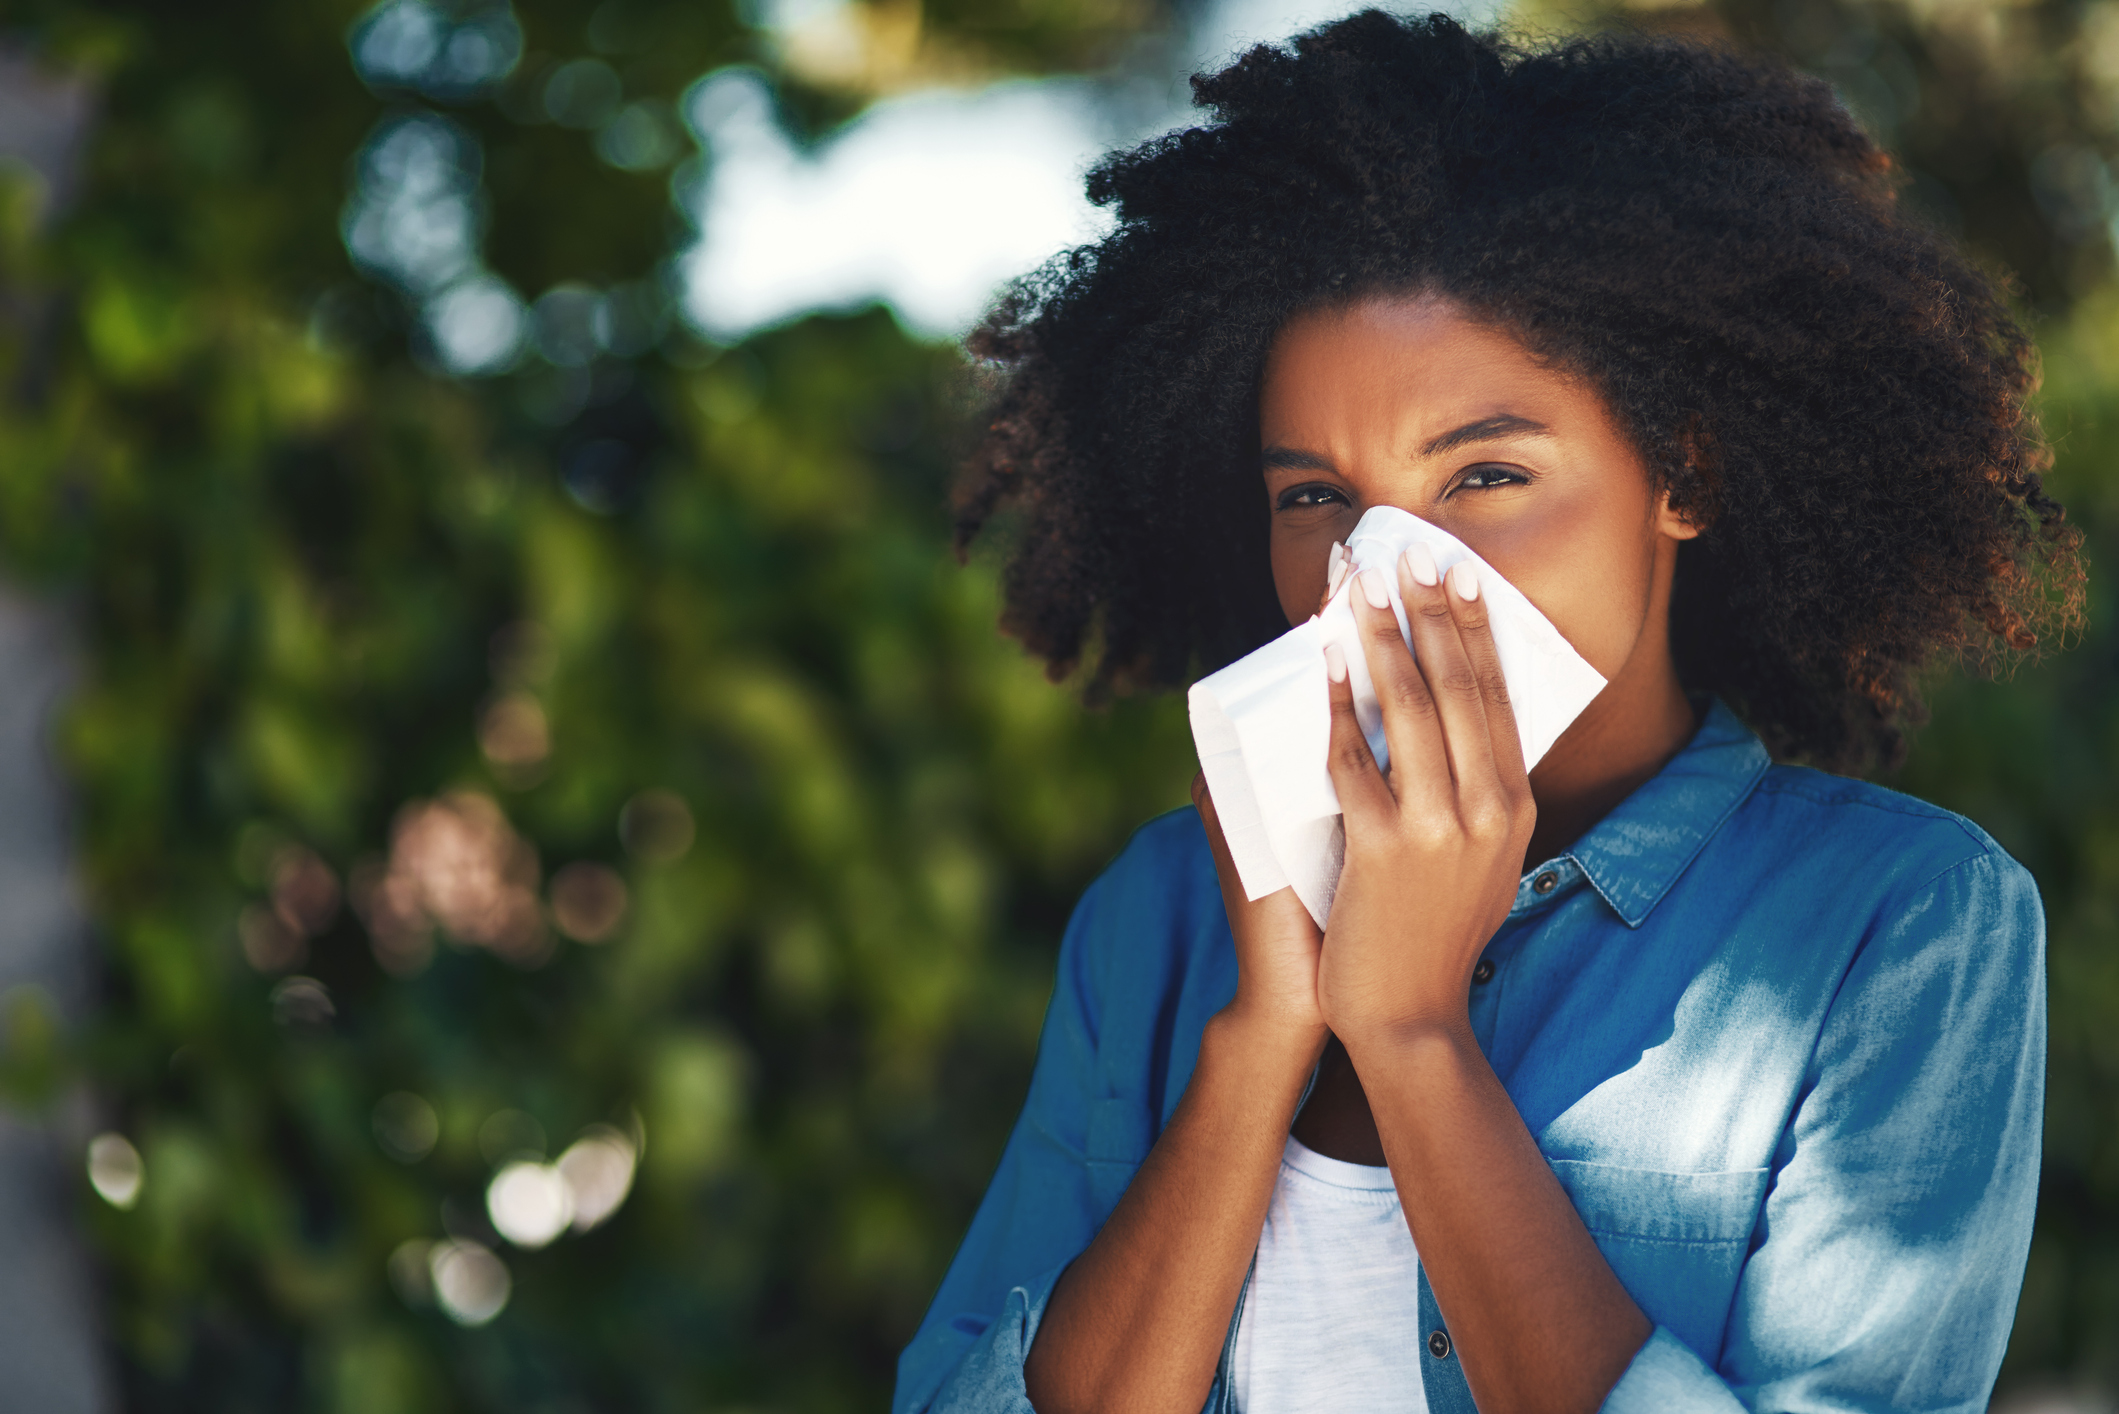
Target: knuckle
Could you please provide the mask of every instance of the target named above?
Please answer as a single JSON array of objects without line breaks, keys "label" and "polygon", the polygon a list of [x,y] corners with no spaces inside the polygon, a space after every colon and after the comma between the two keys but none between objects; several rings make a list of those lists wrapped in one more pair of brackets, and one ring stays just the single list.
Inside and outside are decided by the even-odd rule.
[{"label": "knuckle", "polygon": [[1514,823],[1514,813],[1507,801],[1498,798],[1480,800],[1470,803],[1465,810],[1465,823],[1468,832],[1480,838],[1489,839],[1505,838],[1511,833]]},{"label": "knuckle", "polygon": [[1481,684],[1476,674],[1466,665],[1459,665],[1449,669],[1442,674],[1442,685],[1445,691],[1458,698],[1470,699],[1478,697],[1481,692]]},{"label": "knuckle", "polygon": [[1491,702],[1497,705],[1509,705],[1510,699],[1504,674],[1497,664],[1483,670],[1478,674],[1479,686],[1484,696]]},{"label": "knuckle", "polygon": [[1354,740],[1345,742],[1337,747],[1334,754],[1339,764],[1349,771],[1359,771],[1372,767],[1373,757],[1365,741],[1357,736]]},{"label": "knuckle", "polygon": [[1415,674],[1396,679],[1390,686],[1390,700],[1398,707],[1409,712],[1425,714],[1434,712],[1435,708],[1432,698],[1425,684]]},{"label": "knuckle", "polygon": [[1416,611],[1420,617],[1435,622],[1450,621],[1453,617],[1452,611],[1446,601],[1439,599],[1428,599],[1416,606]]},{"label": "knuckle", "polygon": [[1417,811],[1405,823],[1406,833],[1417,847],[1433,850],[1448,845],[1459,836],[1460,832],[1457,822],[1437,812]]}]

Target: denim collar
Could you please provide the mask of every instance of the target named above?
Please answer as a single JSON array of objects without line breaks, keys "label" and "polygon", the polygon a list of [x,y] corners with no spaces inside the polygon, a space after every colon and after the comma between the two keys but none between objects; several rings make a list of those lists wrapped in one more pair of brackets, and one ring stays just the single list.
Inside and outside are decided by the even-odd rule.
[{"label": "denim collar", "polygon": [[1554,884],[1573,884],[1575,876],[1585,878],[1630,928],[1638,928],[1722,824],[1749,795],[1771,763],[1762,742],[1717,698],[1691,741],[1654,776],[1596,824],[1565,855],[1530,872],[1519,887],[1516,914],[1568,891]]}]

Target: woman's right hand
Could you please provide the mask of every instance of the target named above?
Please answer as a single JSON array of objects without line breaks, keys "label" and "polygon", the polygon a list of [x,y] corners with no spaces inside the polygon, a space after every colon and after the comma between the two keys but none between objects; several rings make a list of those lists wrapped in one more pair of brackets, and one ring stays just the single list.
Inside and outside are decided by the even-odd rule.
[{"label": "woman's right hand", "polygon": [[1194,1069],[1177,1107],[1092,1243],[1059,1277],[1022,1370],[1030,1403],[1041,1414],[1186,1414],[1206,1401],[1270,1203],[1294,1114],[1327,1036],[1318,1003],[1319,932],[1290,888],[1254,903],[1246,900],[1204,781],[1196,779],[1193,792],[1214,856],[1238,956],[1237,998],[1207,1022]]},{"label": "woman's right hand", "polygon": [[1203,774],[1194,777],[1193,799],[1209,839],[1237,955],[1239,974],[1237,996],[1221,1015],[1247,1028],[1258,1027],[1304,1046],[1323,1046],[1327,1031],[1319,1003],[1318,982],[1321,935],[1309,913],[1290,886],[1256,901],[1247,900]]}]

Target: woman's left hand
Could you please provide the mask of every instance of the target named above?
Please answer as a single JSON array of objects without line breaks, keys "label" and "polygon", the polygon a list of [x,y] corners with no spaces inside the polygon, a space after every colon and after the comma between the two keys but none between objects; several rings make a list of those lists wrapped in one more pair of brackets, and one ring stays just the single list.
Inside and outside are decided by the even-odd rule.
[{"label": "woman's left hand", "polygon": [[1536,815],[1484,598],[1470,563],[1455,565],[1445,587],[1417,548],[1397,567],[1415,648],[1408,652],[1379,580],[1355,586],[1353,607],[1381,707],[1391,763],[1388,779],[1379,771],[1357,723],[1343,664],[1334,665],[1331,771],[1345,817],[1346,859],[1319,955],[1319,1009],[1348,1052],[1426,1273],[1476,1404],[1488,1410],[1595,1410],[1654,1329],[1602,1255],[1478,1043],[1468,1018],[1471,971],[1512,905]]},{"label": "woman's left hand", "polygon": [[1381,708],[1391,764],[1388,778],[1380,771],[1359,726],[1344,662],[1336,646],[1327,649],[1332,725],[1329,769],[1344,812],[1346,855],[1322,949],[1318,979],[1320,1009],[1333,1032],[1353,1046],[1362,1038],[1421,1030],[1466,1028],[1471,971],[1511,906],[1536,817],[1519,738],[1474,565],[1462,561],[1440,577],[1425,546],[1415,545],[1395,566],[1414,642],[1408,651],[1378,570],[1363,571],[1349,595]]}]

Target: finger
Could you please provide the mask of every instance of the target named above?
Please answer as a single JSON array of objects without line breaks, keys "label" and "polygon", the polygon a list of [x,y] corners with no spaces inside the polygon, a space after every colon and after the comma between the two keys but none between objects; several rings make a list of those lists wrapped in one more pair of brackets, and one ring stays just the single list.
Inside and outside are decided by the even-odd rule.
[{"label": "finger", "polygon": [[1480,583],[1475,566],[1467,561],[1452,569],[1448,598],[1463,648],[1480,689],[1487,725],[1489,746],[1498,779],[1512,798],[1527,799],[1529,792],[1522,743],[1497,646],[1491,630],[1490,602]]},{"label": "finger", "polygon": [[1327,766],[1346,820],[1352,829],[1394,813],[1396,804],[1391,787],[1385,782],[1361,728],[1354,706],[1352,687],[1343,652],[1337,643],[1325,646],[1331,724]]},{"label": "finger", "polygon": [[1489,806],[1503,798],[1492,752],[1481,687],[1457,627],[1453,602],[1460,598],[1452,586],[1469,581],[1476,595],[1476,577],[1467,581],[1454,567],[1445,586],[1429,546],[1416,542],[1401,555],[1398,568],[1417,663],[1437,707],[1460,810],[1467,804],[1475,808]]},{"label": "finger", "polygon": [[1334,540],[1329,553],[1327,582],[1316,612],[1321,613],[1327,608],[1343,582],[1351,563],[1350,557],[1343,543]]},{"label": "finger", "polygon": [[1450,795],[1449,766],[1436,704],[1406,642],[1390,602],[1384,572],[1372,569],[1359,572],[1354,591],[1349,597],[1381,713],[1391,761],[1390,786],[1397,800],[1429,809],[1441,805]]}]

